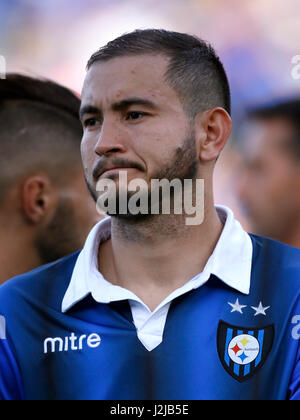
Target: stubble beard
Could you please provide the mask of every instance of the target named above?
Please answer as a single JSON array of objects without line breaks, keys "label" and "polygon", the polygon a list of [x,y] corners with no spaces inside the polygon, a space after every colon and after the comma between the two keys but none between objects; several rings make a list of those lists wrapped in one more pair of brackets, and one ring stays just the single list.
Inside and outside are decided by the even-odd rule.
[{"label": "stubble beard", "polygon": [[[170,182],[176,179],[180,181],[183,186],[184,180],[190,179],[194,181],[197,177],[198,162],[196,150],[195,137],[194,133],[190,128],[190,131],[183,142],[182,146],[176,149],[172,158],[168,161],[166,166],[152,175],[151,179],[160,180],[166,180]],[[112,223],[116,225],[120,226],[125,224],[129,226],[138,225],[144,225],[151,224],[153,230],[153,223],[156,223],[160,217],[163,225],[167,225],[174,215],[170,214],[152,214],[151,209],[151,202],[152,192],[148,185],[148,198],[149,208],[147,214],[138,213],[138,214],[125,213],[125,214],[118,212],[120,199],[120,195],[117,191],[116,202],[116,213],[112,214],[107,213],[107,215],[112,217]],[[86,182],[89,190],[96,203],[98,199],[97,193],[86,177]],[[127,199],[127,203],[135,193],[133,192],[128,192]],[[161,210],[162,202],[162,196],[160,193],[159,198]],[[114,180],[116,177],[112,175],[111,179]],[[173,192],[171,188],[171,195]]]}]

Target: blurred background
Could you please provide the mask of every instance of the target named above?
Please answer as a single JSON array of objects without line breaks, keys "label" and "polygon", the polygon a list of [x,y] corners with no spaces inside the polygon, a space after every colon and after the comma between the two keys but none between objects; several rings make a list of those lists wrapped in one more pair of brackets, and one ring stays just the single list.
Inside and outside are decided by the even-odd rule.
[{"label": "blurred background", "polygon": [[84,78],[86,63],[93,52],[105,43],[119,35],[138,28],[161,28],[194,34],[212,43],[224,64],[228,74],[232,92],[233,117],[234,127],[231,139],[218,165],[215,181],[215,193],[217,203],[230,206],[246,228],[248,222],[241,210],[235,191],[236,172],[239,162],[239,155],[236,148],[239,138],[239,122],[248,105],[261,103],[276,97],[300,93],[300,80],[292,77],[293,57],[300,54],[300,0],[139,0],[0,0],[0,54],[6,58],[7,71],[16,71],[50,78],[80,93]]}]

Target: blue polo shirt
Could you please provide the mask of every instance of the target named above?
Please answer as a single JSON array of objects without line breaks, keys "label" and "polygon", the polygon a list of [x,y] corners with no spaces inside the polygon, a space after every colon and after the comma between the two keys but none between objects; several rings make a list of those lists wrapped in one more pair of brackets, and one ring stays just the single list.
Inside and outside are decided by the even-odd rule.
[{"label": "blue polo shirt", "polygon": [[[249,252],[249,243],[244,235],[244,245],[248,250],[245,254],[236,252],[236,267],[241,266],[241,288],[237,285],[238,271],[227,267],[224,271],[231,279],[221,273],[222,248],[230,245],[230,234],[237,233],[231,225],[229,212],[222,236],[205,270],[186,287],[165,301],[156,312],[141,320],[143,312],[135,310],[139,300],[124,290],[115,291],[118,296],[107,300],[107,294],[95,289],[85,281],[78,281],[79,266],[84,267],[87,255],[84,250],[9,281],[0,288],[0,399],[59,400],[125,400],[290,399],[300,399],[300,373],[299,350],[300,324],[300,251],[268,239],[248,234],[251,246],[249,281],[242,278],[247,272]],[[234,239],[236,248],[240,244],[237,234]],[[152,339],[157,333],[160,339]]]}]

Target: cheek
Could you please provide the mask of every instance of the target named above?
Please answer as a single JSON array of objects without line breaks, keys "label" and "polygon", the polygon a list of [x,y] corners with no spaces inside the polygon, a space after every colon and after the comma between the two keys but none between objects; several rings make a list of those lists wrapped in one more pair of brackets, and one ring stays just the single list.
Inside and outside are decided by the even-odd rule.
[{"label": "cheek", "polygon": [[281,159],[277,159],[274,157],[266,160],[262,165],[262,169],[258,172],[258,176],[254,175],[253,184],[254,182],[254,187],[261,191],[262,199],[265,195],[265,199],[272,198],[274,199],[282,195],[289,181],[289,174],[287,171],[287,167]]},{"label": "cheek", "polygon": [[163,146],[161,142],[156,142],[154,141],[151,146],[145,152],[143,156],[144,161],[147,169],[148,175],[151,177],[161,171],[168,163],[170,159],[173,154],[172,150],[168,149],[165,144]]},{"label": "cheek", "polygon": [[160,134],[156,133],[153,129],[143,130],[136,131],[132,136],[134,140],[129,147],[132,158],[135,156],[144,164],[145,168],[147,168],[147,172],[152,173],[153,169],[158,167],[156,166],[161,164],[162,155],[164,155],[165,150],[165,146],[164,137]]},{"label": "cheek", "polygon": [[283,186],[283,179],[279,176],[277,174],[271,173],[270,174],[266,173],[264,177],[261,178],[258,184],[257,188],[260,192],[261,199],[266,201],[271,200],[276,200],[281,197]]},{"label": "cheek", "polygon": [[262,199],[271,203],[278,208],[283,209],[290,202],[292,198],[294,193],[293,182],[288,173],[283,171],[279,171],[273,175],[263,183],[264,188],[262,192],[263,192]]},{"label": "cheek", "polygon": [[155,171],[159,167],[164,167],[169,160],[179,152],[181,151],[185,137],[185,131],[180,129],[176,130],[168,128],[167,126],[155,129],[152,127],[151,131],[141,133],[140,137],[144,141],[135,143],[135,152],[145,160],[150,172],[153,168]]},{"label": "cheek", "polygon": [[79,228],[84,234],[89,232],[92,227],[101,219],[97,211],[96,207],[95,202],[91,196],[84,181],[83,173],[82,178],[78,181],[76,190],[77,194],[73,198],[73,205],[75,218],[77,222]]},{"label": "cheek", "polygon": [[86,173],[90,172],[94,161],[96,156],[94,150],[94,145],[93,140],[89,137],[85,136],[82,141],[81,144],[81,152],[82,160],[85,172]]},{"label": "cheek", "polygon": [[254,209],[267,209],[276,205],[281,201],[282,187],[282,181],[278,175],[272,171],[265,168],[264,167],[264,171],[254,171],[249,174],[247,178],[242,185],[243,189],[242,188],[243,195],[248,203]]},{"label": "cheek", "polygon": [[97,222],[101,220],[101,218],[98,212],[97,212],[95,203],[91,196],[90,196],[88,192],[87,194],[83,196],[81,201],[77,203],[76,210],[76,216],[79,223],[79,225],[87,234],[91,229]]}]

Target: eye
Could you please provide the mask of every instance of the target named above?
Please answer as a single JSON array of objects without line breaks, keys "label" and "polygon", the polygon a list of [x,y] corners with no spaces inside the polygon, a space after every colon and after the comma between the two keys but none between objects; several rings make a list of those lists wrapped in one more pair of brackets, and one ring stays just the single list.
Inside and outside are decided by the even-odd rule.
[{"label": "eye", "polygon": [[135,111],[131,111],[126,114],[126,120],[138,120],[145,116],[146,114],[142,112]]},{"label": "eye", "polygon": [[99,119],[95,118],[88,118],[90,119],[86,119],[83,123],[83,126],[86,128],[90,127],[94,127],[98,125],[99,124],[101,124],[101,121]]}]

